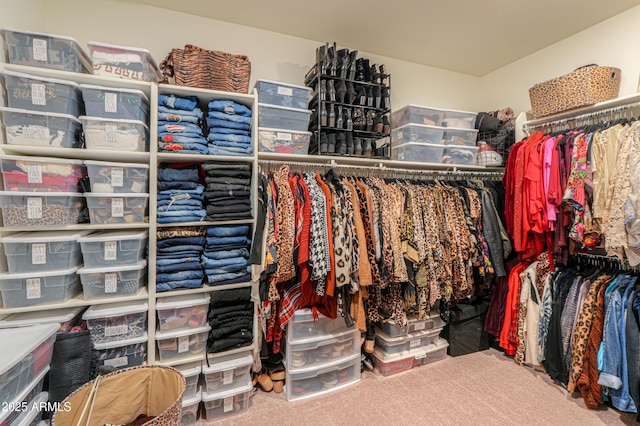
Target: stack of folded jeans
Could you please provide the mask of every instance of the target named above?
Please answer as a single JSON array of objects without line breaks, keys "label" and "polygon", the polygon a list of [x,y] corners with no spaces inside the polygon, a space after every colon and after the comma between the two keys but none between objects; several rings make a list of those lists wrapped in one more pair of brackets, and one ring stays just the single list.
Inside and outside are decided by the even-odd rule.
[{"label": "stack of folded jeans", "polygon": [[197,164],[185,163],[162,163],[158,169],[158,190],[157,211],[158,223],[195,222],[202,221],[206,215],[206,211],[203,206],[204,196],[204,186],[199,183],[199,168]]},{"label": "stack of folded jeans", "polygon": [[205,191],[204,196],[206,200],[205,206],[208,220],[213,221],[243,219],[252,218],[251,189],[252,165],[248,163],[203,163],[201,166],[205,174]]},{"label": "stack of folded jeans", "polygon": [[207,123],[209,130],[207,139],[209,144],[208,149],[209,154],[214,155],[245,156],[250,156],[253,152],[253,148],[251,140],[251,119],[252,111],[248,107],[230,100],[215,100],[208,103],[209,111],[207,117]]},{"label": "stack of folded jeans", "polygon": [[182,98],[171,95],[164,95],[160,94],[158,98],[158,152],[171,152],[189,154],[208,154],[208,149],[207,142],[202,129],[202,124],[203,112],[197,106],[198,101],[195,96],[191,96]]},{"label": "stack of folded jeans", "polygon": [[208,316],[208,322],[212,329],[209,334],[207,348],[209,353],[215,353],[232,349],[251,345],[253,340],[253,326],[254,308],[251,295],[251,287],[245,287],[243,288],[217,291],[211,303]]},{"label": "stack of folded jeans", "polygon": [[201,255],[204,249],[206,227],[179,227],[177,228],[162,228],[157,231],[156,281],[156,292],[162,292],[176,289],[197,288],[202,287],[204,274],[200,260]]},{"label": "stack of folded jeans", "polygon": [[210,286],[252,281],[251,280],[249,257],[251,249],[250,230],[248,225],[239,225],[235,226],[230,226],[208,227],[206,234],[206,243],[204,252],[202,254],[202,264]]}]

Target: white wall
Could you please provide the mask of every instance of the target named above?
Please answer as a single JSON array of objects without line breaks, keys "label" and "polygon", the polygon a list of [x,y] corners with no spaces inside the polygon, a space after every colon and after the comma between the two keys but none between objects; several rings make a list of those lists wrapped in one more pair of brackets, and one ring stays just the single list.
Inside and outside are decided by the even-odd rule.
[{"label": "white wall", "polygon": [[[33,31],[42,31],[44,28],[44,0],[0,0],[0,27],[10,27]],[[0,59],[4,60],[4,50],[0,48]]]}]

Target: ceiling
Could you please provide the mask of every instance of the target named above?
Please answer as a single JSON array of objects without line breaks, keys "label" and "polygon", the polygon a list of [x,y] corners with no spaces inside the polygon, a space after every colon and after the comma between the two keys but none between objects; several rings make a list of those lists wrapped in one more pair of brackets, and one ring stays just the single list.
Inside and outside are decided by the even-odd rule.
[{"label": "ceiling", "polygon": [[342,47],[355,48],[370,53],[476,76],[482,76],[639,4],[640,0],[363,0],[232,0],[221,1],[201,0],[128,0],[163,8],[267,30],[311,40],[335,42]]}]

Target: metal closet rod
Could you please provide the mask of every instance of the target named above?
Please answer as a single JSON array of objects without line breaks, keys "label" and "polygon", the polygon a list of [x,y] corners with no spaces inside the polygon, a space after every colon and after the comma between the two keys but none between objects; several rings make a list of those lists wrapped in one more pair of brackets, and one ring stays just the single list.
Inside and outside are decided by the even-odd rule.
[{"label": "metal closet rod", "polygon": [[574,117],[570,117],[562,119],[541,123],[536,124],[531,126],[526,126],[532,129],[550,126],[567,123],[573,121],[578,121],[587,119],[591,118],[595,118],[600,116],[613,114],[619,112],[626,110],[632,109],[640,106],[640,102],[636,102],[631,104],[609,108],[579,115]]},{"label": "metal closet rod", "polygon": [[618,263],[623,270],[634,271],[640,271],[640,265],[632,266],[629,264],[627,259],[621,259],[616,256],[610,256],[602,254],[582,253],[575,252],[574,255],[589,260],[593,260],[599,263],[609,262],[610,263]]}]

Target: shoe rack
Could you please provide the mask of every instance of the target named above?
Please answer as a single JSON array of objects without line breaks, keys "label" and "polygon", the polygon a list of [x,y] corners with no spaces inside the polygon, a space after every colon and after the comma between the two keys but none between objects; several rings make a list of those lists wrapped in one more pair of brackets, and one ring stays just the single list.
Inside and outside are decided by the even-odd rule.
[{"label": "shoe rack", "polygon": [[388,159],[390,155],[390,144],[391,78],[384,65],[372,64],[369,59],[357,57],[358,51],[344,48],[338,49],[335,43],[331,46],[327,43],[316,48],[316,63],[305,76],[305,85],[313,89],[312,97],[308,108],[313,111],[310,117],[309,129],[312,133],[309,154],[380,158]]}]

